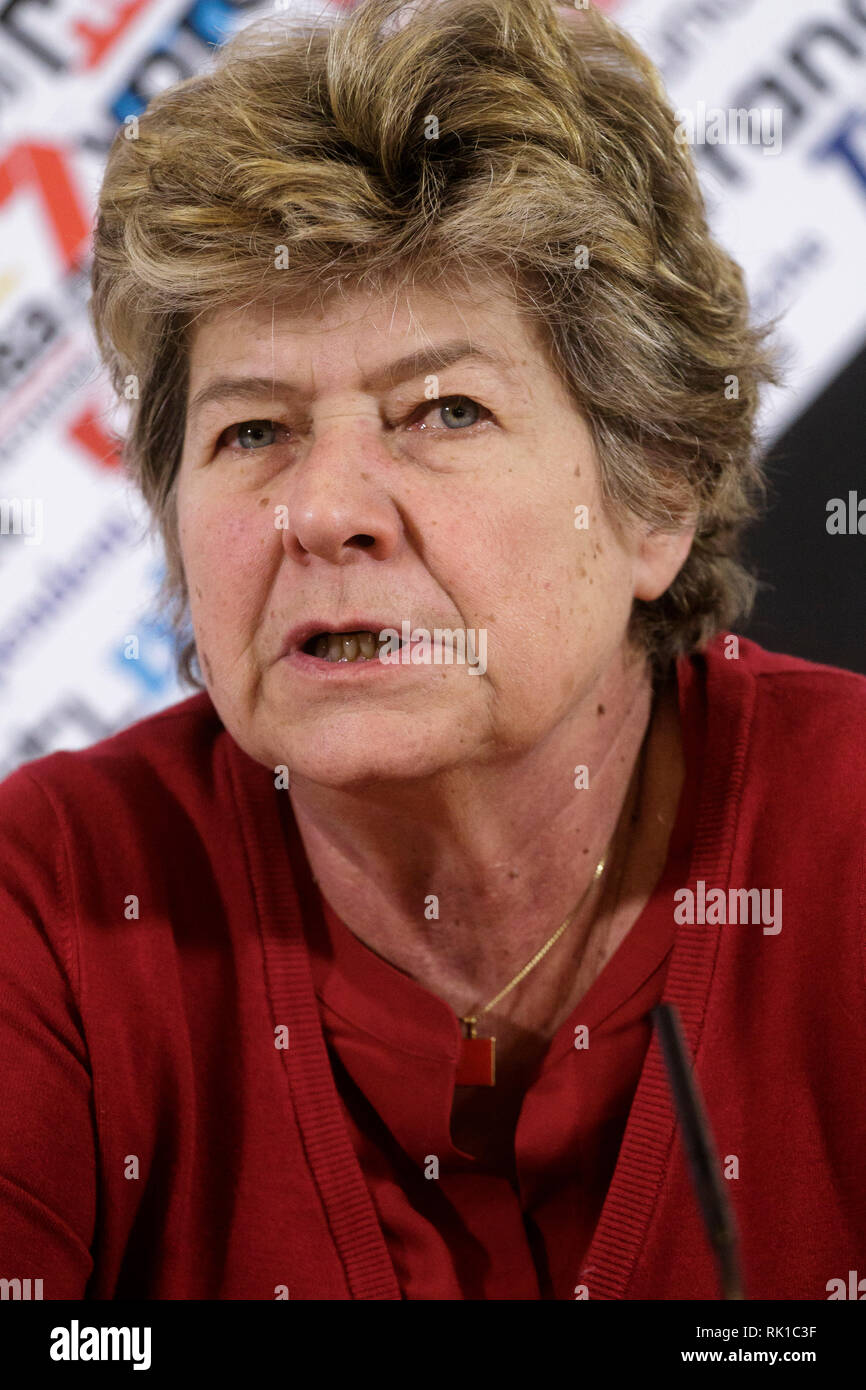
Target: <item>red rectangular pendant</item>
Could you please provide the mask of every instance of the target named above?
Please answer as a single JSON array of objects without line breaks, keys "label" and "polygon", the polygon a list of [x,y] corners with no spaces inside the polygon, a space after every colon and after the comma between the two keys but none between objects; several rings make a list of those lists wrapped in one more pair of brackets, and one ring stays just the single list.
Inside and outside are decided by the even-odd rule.
[{"label": "red rectangular pendant", "polygon": [[458,1062],[455,1085],[491,1086],[495,1084],[495,1038],[469,1038],[463,1037],[460,1056]]}]

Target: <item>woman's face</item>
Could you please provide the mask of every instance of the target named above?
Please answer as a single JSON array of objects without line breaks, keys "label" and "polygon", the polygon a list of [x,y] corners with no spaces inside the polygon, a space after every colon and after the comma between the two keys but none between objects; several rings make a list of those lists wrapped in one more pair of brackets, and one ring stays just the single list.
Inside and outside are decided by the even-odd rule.
[{"label": "woman's face", "polygon": [[[588,429],[508,295],[452,298],[421,288],[397,300],[357,293],[314,311],[232,309],[202,322],[192,343],[186,433],[177,494],[179,531],[200,663],[215,707],[238,744],[257,761],[336,788],[378,778],[410,778],[528,750],[563,721],[579,720],[620,667],[633,598],[655,598],[669,585],[687,554],[690,539],[615,533],[600,506],[599,475]],[[290,634],[299,624],[336,632],[403,627],[473,632],[467,663],[326,663],[291,649]]]}]

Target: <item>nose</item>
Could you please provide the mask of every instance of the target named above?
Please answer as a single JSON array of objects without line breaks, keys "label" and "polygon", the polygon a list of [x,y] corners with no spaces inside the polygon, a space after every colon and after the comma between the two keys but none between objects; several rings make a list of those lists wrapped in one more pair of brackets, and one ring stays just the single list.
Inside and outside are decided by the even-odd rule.
[{"label": "nose", "polygon": [[330,414],[326,421],[317,425],[314,438],[303,458],[298,460],[292,470],[283,543],[288,555],[307,562],[312,555],[336,564],[355,562],[358,551],[367,551],[372,558],[383,560],[393,555],[399,546],[402,529],[400,514],[388,490],[389,465],[394,463],[381,435],[382,425],[377,416],[357,410]]}]

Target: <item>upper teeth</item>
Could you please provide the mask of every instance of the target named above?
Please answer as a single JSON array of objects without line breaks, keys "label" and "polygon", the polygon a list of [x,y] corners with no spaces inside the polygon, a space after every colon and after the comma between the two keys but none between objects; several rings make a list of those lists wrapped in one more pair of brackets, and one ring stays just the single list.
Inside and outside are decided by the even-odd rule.
[{"label": "upper teeth", "polygon": [[331,662],[363,660],[368,660],[376,657],[379,646],[383,644],[384,639],[380,640],[377,634],[369,630],[349,633],[334,633],[322,634],[315,640],[314,655],[318,658],[327,660]]}]

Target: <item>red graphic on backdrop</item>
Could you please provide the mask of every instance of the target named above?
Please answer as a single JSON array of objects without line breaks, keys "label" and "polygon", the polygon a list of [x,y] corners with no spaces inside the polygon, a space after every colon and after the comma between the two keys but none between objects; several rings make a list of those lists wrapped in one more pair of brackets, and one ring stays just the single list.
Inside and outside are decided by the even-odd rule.
[{"label": "red graphic on backdrop", "polygon": [[54,147],[34,144],[22,144],[13,148],[0,163],[0,207],[14,194],[26,189],[35,192],[42,204],[65,268],[70,269],[77,263],[89,234],[89,225],[70,174],[64,152]]},{"label": "red graphic on backdrop", "polygon": [[120,466],[120,441],[104,427],[100,415],[94,407],[88,406],[68,426],[68,434],[84,448],[101,467],[112,469]]},{"label": "red graphic on backdrop", "polygon": [[84,60],[78,66],[82,71],[98,66],[105,56],[140,12],[149,7],[151,0],[129,0],[120,6],[115,17],[107,28],[99,28],[85,20],[78,19],[73,26],[74,35],[85,42],[87,50]]}]

